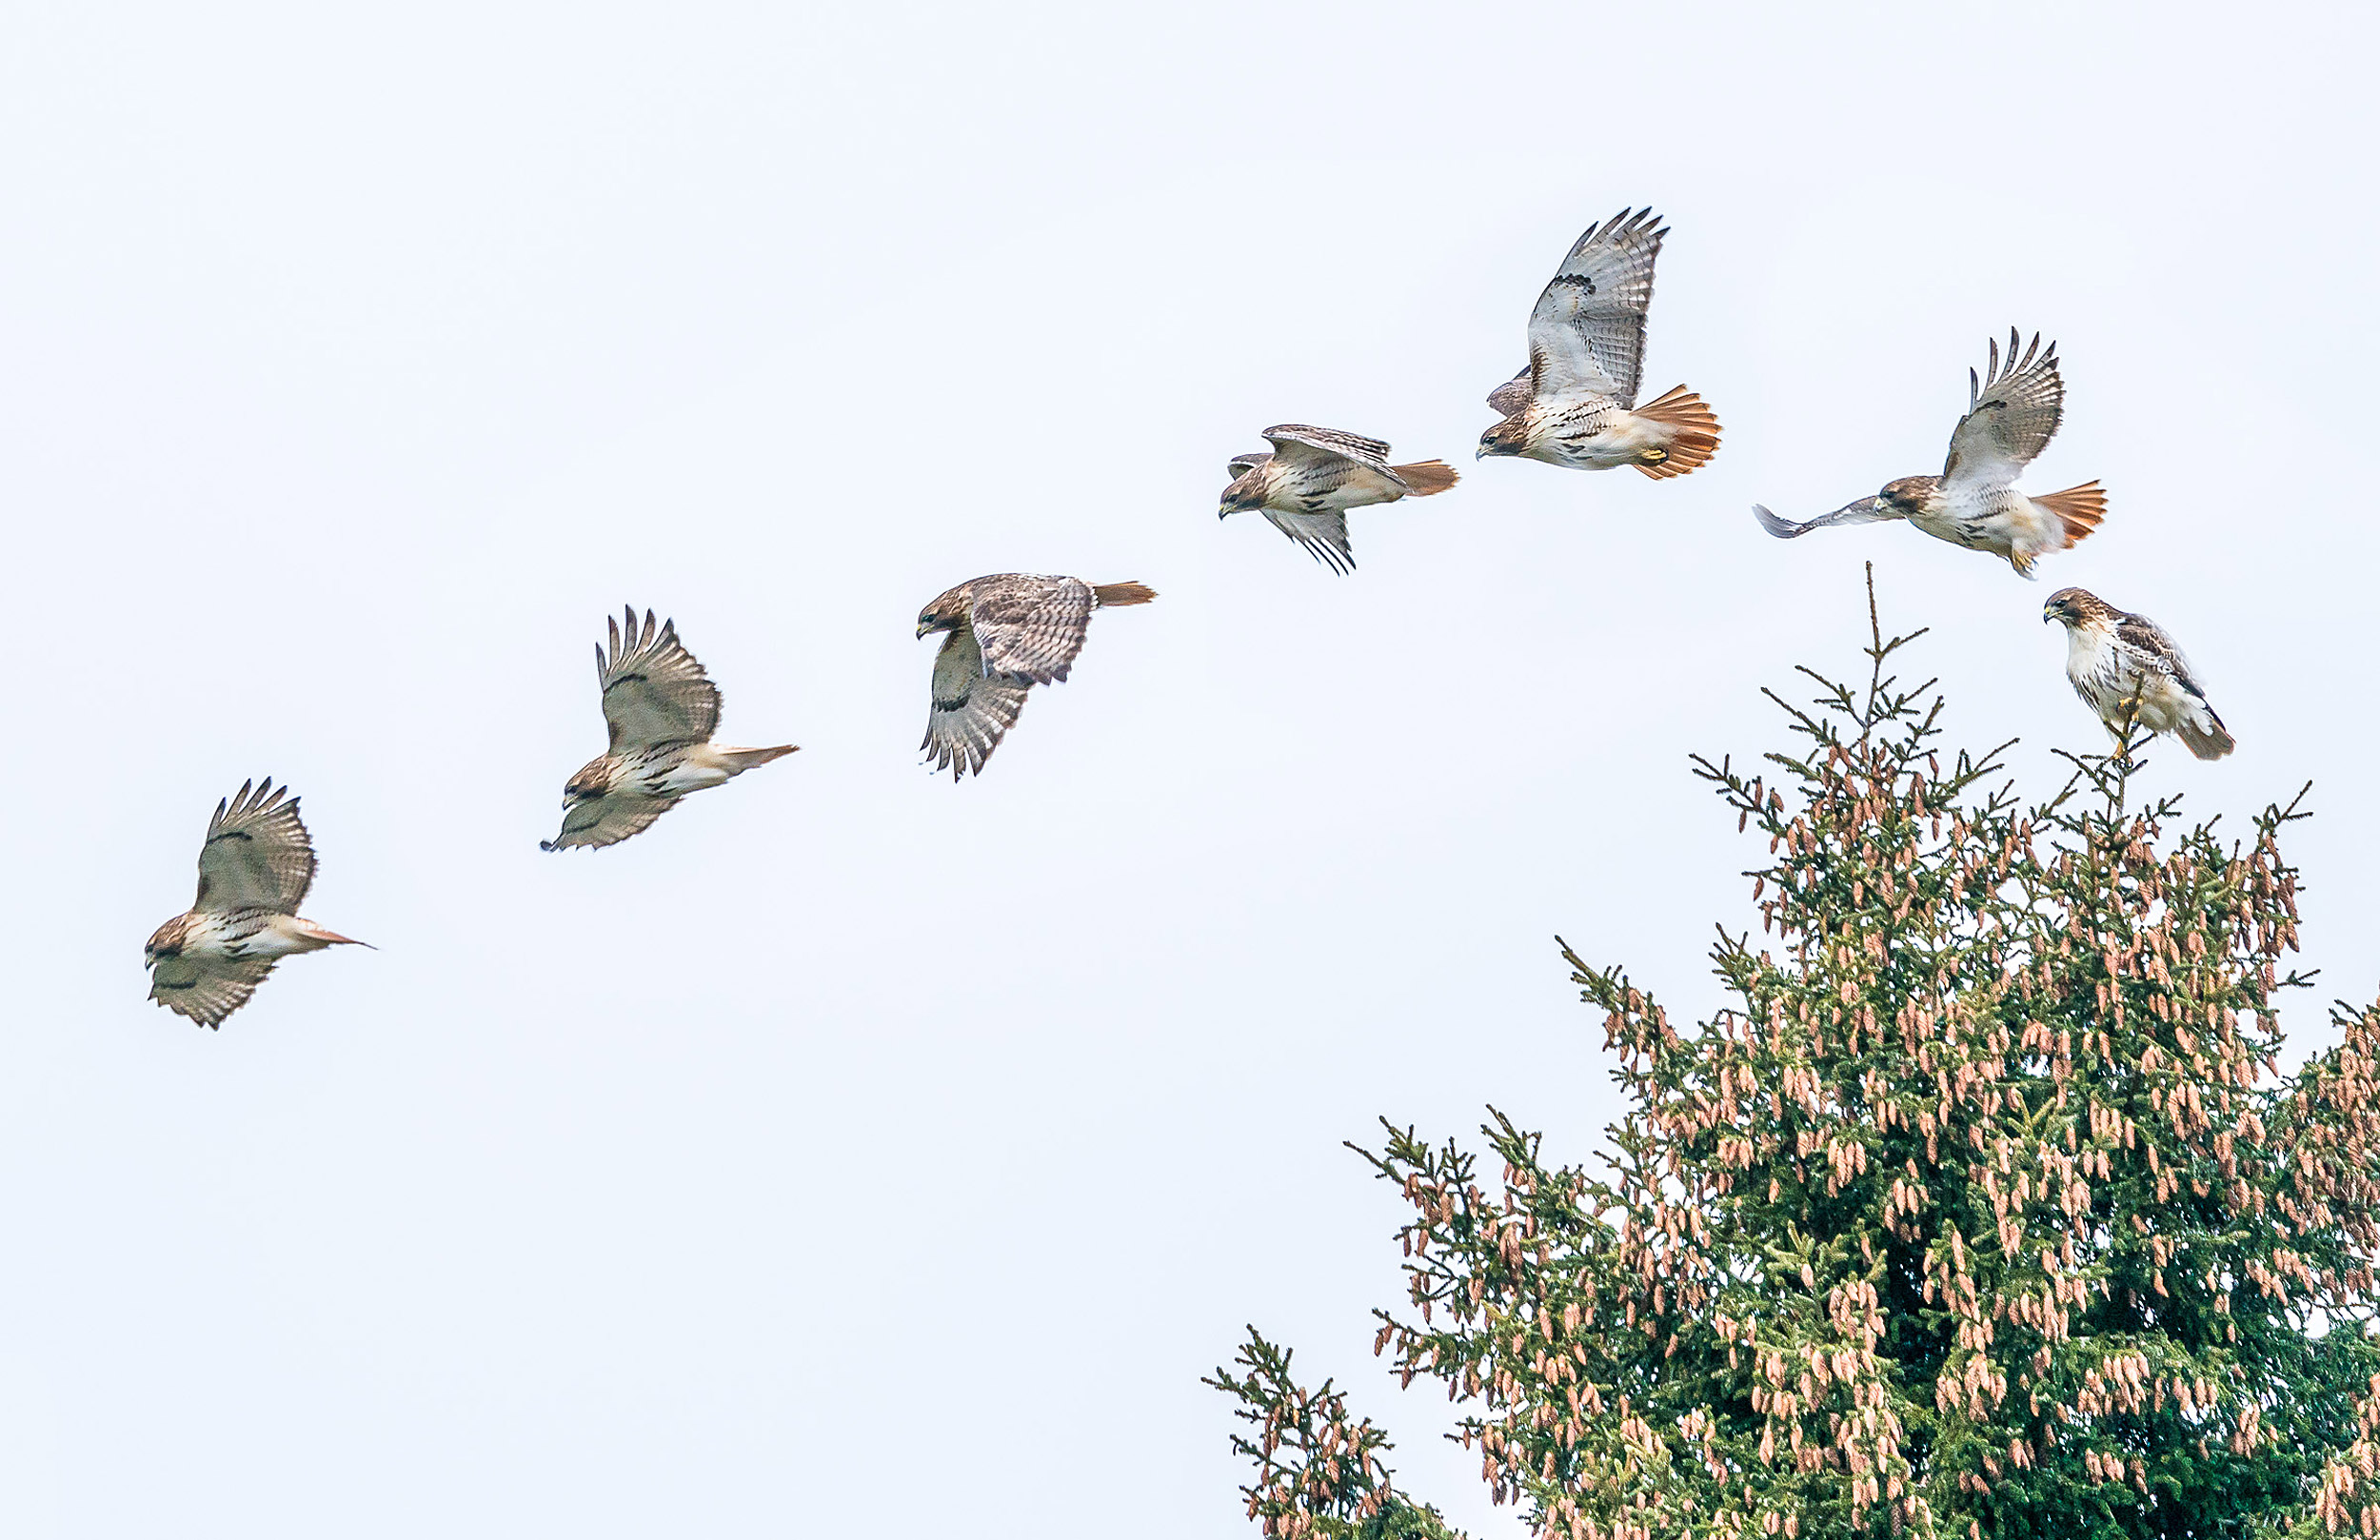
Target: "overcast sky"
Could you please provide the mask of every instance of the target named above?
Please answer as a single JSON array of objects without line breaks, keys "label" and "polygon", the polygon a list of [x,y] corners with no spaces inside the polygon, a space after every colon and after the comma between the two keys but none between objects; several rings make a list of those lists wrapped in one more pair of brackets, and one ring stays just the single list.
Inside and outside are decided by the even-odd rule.
[{"label": "overcast sky", "polygon": [[[10,6],[0,53],[0,577],[26,665],[6,754],[13,1000],[0,1042],[0,1531],[36,1537],[1240,1536],[1227,1403],[1197,1383],[1258,1320],[1393,1428],[1407,1482],[1484,1535],[1505,1536],[1434,1393],[1398,1394],[1369,1352],[1371,1306],[1397,1302],[1396,1198],[1339,1146],[1380,1116],[1467,1135],[1491,1100],[1581,1157],[1614,1111],[1597,1028],[1555,953],[1555,932],[1700,1015],[1713,923],[1746,924],[1756,846],[1689,775],[1686,756],[1771,748],[1792,663],[1855,668],[1861,561],[1952,695],[1954,741],[2024,739],[2011,764],[2032,792],[2101,733],[2069,691],[2041,600],[2068,582],[2161,620],[2192,653],[2241,749],[2214,766],[2160,748],[2147,780],[2234,820],[2312,779],[2305,940],[2330,992],[2368,1000],[2380,978],[2371,762],[2372,37],[2345,9],[1730,9],[1282,7],[539,7]],[[1700,390],[1727,426],[1717,460],[1676,482],[1470,458],[1537,290],[1588,223],[1648,202],[1667,218],[1644,384]],[[1987,339],[2015,325],[2060,341],[2068,418],[2027,484],[2108,484],[2108,523],[2036,582],[1897,525],[1769,541],[1748,504],[1803,517],[1937,465]],[[803,746],[610,851],[545,856],[565,775],[603,747],[589,651],[623,602],[666,613],[724,687],[729,740]],[[323,859],[308,915],[378,946],[290,961],[216,1035],[148,1004],[139,943],[188,901],[207,814],[248,776],[297,788]],[[954,787],[919,764],[931,653],[912,617],[951,582],[1007,569],[1151,582],[1158,603],[1099,616],[1071,683],[1038,691],[984,777]],[[1358,574],[1335,579],[1255,518],[1215,520],[1225,460],[1284,419],[1360,431],[1463,469],[1453,494],[1355,516]],[[2286,1019],[2323,1041],[2319,998]]]}]

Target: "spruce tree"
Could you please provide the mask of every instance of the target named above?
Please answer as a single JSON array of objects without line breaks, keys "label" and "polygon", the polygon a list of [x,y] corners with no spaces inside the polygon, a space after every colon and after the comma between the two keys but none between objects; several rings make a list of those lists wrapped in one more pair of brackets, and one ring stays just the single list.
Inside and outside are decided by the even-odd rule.
[{"label": "spruce tree", "polygon": [[[1749,771],[1697,758],[1695,770],[1768,852],[1750,878],[1762,931],[1720,938],[1712,959],[1733,1003],[1688,1029],[1627,974],[1561,950],[1600,1022],[1628,1107],[1597,1171],[1545,1163],[1538,1137],[1492,1110],[1481,1153],[1393,1126],[1365,1157],[1414,1209],[1400,1232],[1410,1305],[1378,1313],[1377,1344],[1400,1381],[1443,1385],[1497,1502],[1517,1504],[1535,1533],[1599,1540],[1706,1536],[2217,1536],[2380,1532],[2380,1340],[2365,1333],[2374,1289],[2380,1009],[2334,1011],[2343,1045],[2283,1076],[2279,1001],[2296,988],[2297,878],[2279,847],[2300,806],[2270,807],[2238,840],[2129,793],[2145,740],[2069,759],[2073,778],[2045,802],[2020,800],[1993,752],[1948,752],[1933,682],[1903,689],[1889,668],[1918,634],[1885,640],[1872,593],[1865,688],[1825,681],[1807,707],[1775,696],[1797,742]],[[1251,1490],[1251,1511],[1278,1535],[1384,1535],[1380,1514],[1428,1513],[1397,1491],[1365,1422],[1359,1501],[1295,1458]],[[1256,1337],[1261,1372],[1223,1383],[1260,1423],[1300,1403],[1284,1356]]]}]

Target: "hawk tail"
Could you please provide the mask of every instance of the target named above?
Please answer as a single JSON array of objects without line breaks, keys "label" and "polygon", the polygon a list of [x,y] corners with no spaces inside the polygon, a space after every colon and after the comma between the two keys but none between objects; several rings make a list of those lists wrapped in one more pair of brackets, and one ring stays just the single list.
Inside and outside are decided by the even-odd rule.
[{"label": "hawk tail", "polygon": [[1662,441],[1658,450],[1647,452],[1652,458],[1637,462],[1634,467],[1653,480],[1685,475],[1708,462],[1719,447],[1721,425],[1701,398],[1679,385],[1654,401],[1634,408],[1633,416],[1660,429]]},{"label": "hawk tail", "polygon": [[1412,496],[1424,497],[1438,494],[1454,486],[1459,479],[1456,471],[1441,461],[1430,460],[1424,462],[1390,466],[1391,471],[1406,484]]},{"label": "hawk tail", "polygon": [[2061,491],[2036,497],[2031,500],[2057,520],[2064,535],[2065,547],[2070,547],[2093,533],[2106,514],[2106,495],[2100,484],[2094,481]]},{"label": "hawk tail", "polygon": [[720,748],[715,750],[730,777],[769,762],[797,751],[799,745],[780,745],[761,748]]},{"label": "hawk tail", "polygon": [[369,949],[371,945],[331,931],[303,917],[292,917],[291,923],[305,940],[320,947],[342,944],[365,945]]},{"label": "hawk tail", "polygon": [[1094,585],[1093,592],[1100,607],[1110,607],[1146,603],[1158,597],[1156,591],[1137,582],[1126,582],[1113,584]]},{"label": "hawk tail", "polygon": [[2203,761],[2222,759],[2235,748],[2235,740],[2211,708],[2202,708],[2200,715],[2184,721],[2176,727],[2176,735],[2194,756]]}]

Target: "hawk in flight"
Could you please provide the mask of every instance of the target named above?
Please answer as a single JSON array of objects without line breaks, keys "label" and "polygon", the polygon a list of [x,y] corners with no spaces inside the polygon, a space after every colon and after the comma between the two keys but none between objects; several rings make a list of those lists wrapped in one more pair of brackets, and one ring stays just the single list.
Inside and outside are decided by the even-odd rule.
[{"label": "hawk in flight", "polygon": [[1624,211],[1582,234],[1537,302],[1528,325],[1529,366],[1489,395],[1488,404],[1504,416],[1480,438],[1478,456],[1515,456],[1575,468],[1600,470],[1627,464],[1655,479],[1685,475],[1707,462],[1717,450],[1722,427],[1701,398],[1679,385],[1642,406],[1636,405],[1656,259],[1667,230],[1650,211]]},{"label": "hawk in flight", "polygon": [[299,815],[299,800],[268,780],[244,783],[238,794],[218,803],[199,857],[199,882],[191,909],[161,925],[145,944],[152,999],[211,1030],[245,1003],[281,958],[343,944],[362,944],[296,916],[318,867],[307,832]]},{"label": "hawk in flight", "polygon": [[1389,465],[1387,443],[1330,429],[1296,424],[1279,424],[1263,431],[1273,452],[1244,454],[1229,462],[1232,480],[1223,492],[1219,517],[1259,509],[1277,528],[1332,570],[1344,575],[1355,567],[1344,515],[1347,509],[1442,492],[1457,484],[1458,474],[1439,460]]},{"label": "hawk in flight", "polygon": [[2208,701],[2184,655],[2168,633],[2145,616],[2117,610],[2085,589],[2070,586],[2051,596],[2044,607],[2044,620],[2064,623],[2069,641],[2067,674],[2074,689],[2119,741],[2135,723],[2155,733],[2174,733],[2198,760],[2217,760],[2233,751],[2235,741]]},{"label": "hawk in flight", "polygon": [[2069,548],[2092,533],[2105,516],[2105,492],[2096,481],[2035,498],[2014,490],[2015,480],[2051,441],[2062,420],[2063,387],[2053,343],[2043,351],[2038,332],[2019,358],[2017,334],[2013,328],[2005,364],[1995,340],[1992,344],[1988,373],[1979,379],[1971,368],[1971,404],[1953,435],[1941,476],[1911,476],[1890,482],[1874,497],[1860,499],[1841,509],[1796,524],[1758,504],[1753,510],[1764,530],[1787,540],[1817,528],[1905,518],[1925,533],[1946,542],[2005,557],[2017,573],[2030,578],[2037,557]]},{"label": "hawk in flight", "polygon": [[691,792],[723,784],[741,773],[796,751],[796,744],[753,749],[726,747],[711,741],[721,712],[721,692],[678,638],[672,619],[656,629],[653,612],[647,609],[640,630],[633,606],[627,607],[623,622],[608,621],[609,647],[597,647],[598,679],[608,735],[608,750],[571,776],[565,787],[563,828],[555,839],[540,842],[543,850],[608,846],[638,834]]},{"label": "hawk in flight", "polygon": [[916,634],[947,633],[933,665],[929,723],[921,749],[932,751],[934,772],[948,768],[955,781],[965,773],[980,771],[1020,713],[1029,687],[1066,680],[1086,637],[1088,621],[1094,609],[1146,603],[1158,595],[1137,582],[1094,586],[1073,577],[998,573],[978,578],[946,591],[920,611]]}]

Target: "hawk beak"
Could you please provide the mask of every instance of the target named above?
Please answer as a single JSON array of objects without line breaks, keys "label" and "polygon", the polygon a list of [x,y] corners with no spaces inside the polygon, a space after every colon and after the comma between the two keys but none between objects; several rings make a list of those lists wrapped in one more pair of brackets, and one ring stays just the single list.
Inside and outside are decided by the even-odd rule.
[{"label": "hawk beak", "polygon": [[927,633],[929,628],[925,622],[920,622],[916,627],[915,636],[922,639]]},{"label": "hawk beak", "polygon": [[1477,448],[1475,455],[1475,461],[1482,460],[1488,456],[1488,448],[1483,444]]}]

